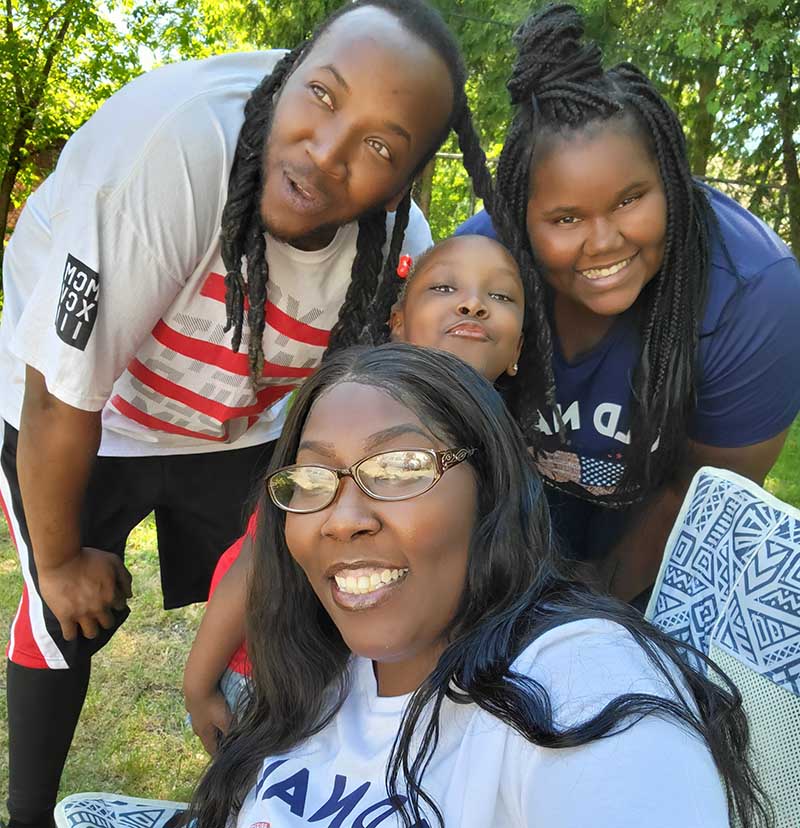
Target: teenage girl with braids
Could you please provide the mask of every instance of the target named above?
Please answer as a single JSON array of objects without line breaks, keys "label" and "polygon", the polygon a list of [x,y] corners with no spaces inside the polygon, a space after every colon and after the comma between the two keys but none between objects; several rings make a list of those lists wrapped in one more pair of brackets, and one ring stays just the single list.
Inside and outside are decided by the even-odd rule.
[{"label": "teenage girl with braids", "polygon": [[318,364],[323,354],[356,341],[370,320],[370,300],[383,279],[384,253],[395,263],[401,248],[413,254],[430,245],[430,232],[409,198],[410,183],[452,128],[457,132],[476,185],[488,197],[488,177],[465,102],[463,61],[442,19],[421,0],[362,0],[342,6],[310,40],[292,51],[230,55],[158,69],[116,93],[66,145],[55,172],[29,200],[5,259],[5,302],[0,359],[4,436],[0,484],[26,583],[10,640],[8,678],[10,749],[10,824],[49,826],[61,770],[85,696],[91,658],[126,616],[131,579],[121,560],[130,528],[155,507],[166,607],[205,599],[215,558],[241,531],[242,510],[251,482],[265,466],[283,419],[283,400]]},{"label": "teenage girl with braids", "polygon": [[523,424],[546,483],[554,521],[571,555],[594,563],[602,584],[625,600],[644,599],[657,574],[665,543],[694,470],[703,465],[729,468],[760,483],[776,459],[800,404],[800,266],[787,247],[773,232],[736,202],[691,178],[681,124],[651,83],[630,63],[603,71],[599,47],[584,41],[582,20],[573,8],[561,4],[529,19],[514,36],[519,51],[508,86],[516,111],[498,164],[494,229],[485,213],[468,220],[461,231],[500,236],[519,262],[530,304],[525,341],[536,341],[523,357],[527,382],[512,391],[511,407]]},{"label": "teenage girl with braids", "polygon": [[[517,267],[510,255],[499,243],[481,236],[462,236],[441,241],[416,260],[402,284],[402,291],[389,320],[392,339],[454,353],[491,381],[503,385],[517,375],[522,343],[524,292]],[[184,695],[193,728],[210,754],[215,751],[220,734],[226,732],[250,671],[244,640],[247,577],[251,568],[256,519],[254,512],[245,534],[222,554],[213,575],[208,605],[187,661],[184,677]]]}]

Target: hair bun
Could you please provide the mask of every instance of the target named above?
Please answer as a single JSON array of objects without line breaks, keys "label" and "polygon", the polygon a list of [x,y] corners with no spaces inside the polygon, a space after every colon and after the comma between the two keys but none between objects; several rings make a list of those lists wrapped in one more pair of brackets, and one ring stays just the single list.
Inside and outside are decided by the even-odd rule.
[{"label": "hair bun", "polygon": [[583,18],[573,6],[566,4],[548,6],[542,11],[528,18],[514,34],[513,41],[518,52],[507,87],[514,105],[528,102],[532,95],[540,96],[545,93],[565,84],[589,80],[602,75],[602,52],[595,42],[583,43],[584,27]]}]

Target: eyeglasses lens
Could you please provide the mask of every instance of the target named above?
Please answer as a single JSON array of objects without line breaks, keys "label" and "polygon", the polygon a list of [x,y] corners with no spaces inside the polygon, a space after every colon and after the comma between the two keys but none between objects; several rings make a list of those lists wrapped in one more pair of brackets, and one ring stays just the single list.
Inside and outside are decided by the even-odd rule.
[{"label": "eyeglasses lens", "polygon": [[392,499],[400,499],[412,497],[425,491],[432,485],[436,476],[436,466],[434,456],[422,451],[402,451],[386,452],[367,459],[358,465],[356,473],[361,484],[375,496]]},{"label": "eyeglasses lens", "polygon": [[337,475],[330,470],[321,467],[305,466],[281,471],[271,477],[269,483],[270,493],[277,504],[285,508],[299,512],[312,511],[323,508],[332,500],[337,487]]}]

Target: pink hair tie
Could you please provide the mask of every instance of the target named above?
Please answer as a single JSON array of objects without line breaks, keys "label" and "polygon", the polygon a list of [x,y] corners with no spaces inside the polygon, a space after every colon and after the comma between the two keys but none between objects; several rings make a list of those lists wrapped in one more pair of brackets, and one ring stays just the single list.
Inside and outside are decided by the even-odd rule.
[{"label": "pink hair tie", "polygon": [[404,279],[408,276],[414,261],[410,255],[404,255],[400,257],[396,272],[399,278]]}]

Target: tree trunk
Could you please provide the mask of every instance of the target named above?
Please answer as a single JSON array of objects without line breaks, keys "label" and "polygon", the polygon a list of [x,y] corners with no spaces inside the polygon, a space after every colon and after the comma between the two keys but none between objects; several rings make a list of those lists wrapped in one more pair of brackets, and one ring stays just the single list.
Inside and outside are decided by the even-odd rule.
[{"label": "tree trunk", "polygon": [[[779,86],[778,101],[778,118],[781,134],[781,143],[783,170],[785,176],[789,219],[789,243],[795,256],[800,256],[800,171],[798,167],[798,154],[793,138],[793,134],[798,125],[791,99],[790,82],[788,81]],[[790,77],[790,71],[785,77]]]},{"label": "tree trunk", "polygon": [[703,63],[697,75],[699,82],[697,114],[694,119],[693,129],[689,146],[689,154],[690,168],[693,174],[701,177],[706,175],[708,162],[712,152],[712,142],[715,117],[707,110],[707,102],[716,87],[719,70],[719,63],[715,61]]},{"label": "tree trunk", "polygon": [[8,158],[0,186],[0,228],[2,228],[2,238],[3,242],[0,246],[0,271],[2,267],[4,249],[4,243],[7,227],[8,217],[11,207],[11,198],[18,174],[21,168],[21,151],[24,146],[26,138],[33,125],[33,120],[30,116],[18,122],[10,148]]},{"label": "tree trunk", "polygon": [[[2,266],[5,236],[13,188],[22,163],[22,150],[34,125],[38,109],[41,103],[55,58],[63,43],[71,23],[73,8],[72,2],[66,2],[63,7],[65,15],[57,33],[45,53],[45,58],[40,77],[28,101],[24,99],[20,78],[15,78],[17,90],[17,105],[19,109],[19,119],[9,151],[8,158],[0,187],[0,217],[3,241],[0,245],[0,271]],[[6,27],[6,36],[12,35],[10,2],[7,2]]]},{"label": "tree trunk", "polygon": [[418,188],[417,202],[426,220],[429,218],[434,176],[436,163],[436,157],[434,156],[425,167],[417,180]]}]

